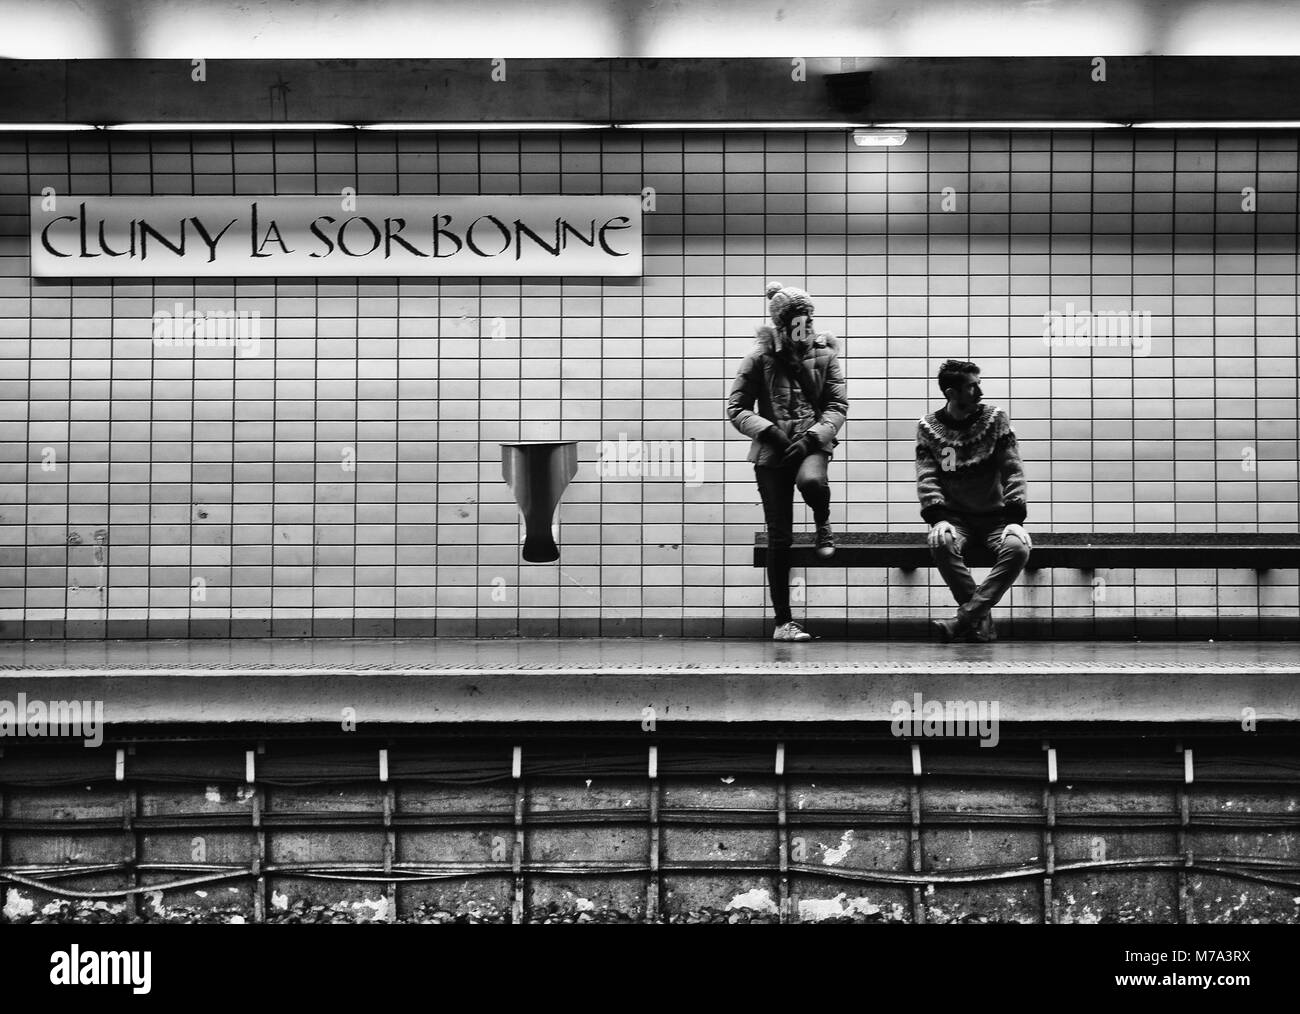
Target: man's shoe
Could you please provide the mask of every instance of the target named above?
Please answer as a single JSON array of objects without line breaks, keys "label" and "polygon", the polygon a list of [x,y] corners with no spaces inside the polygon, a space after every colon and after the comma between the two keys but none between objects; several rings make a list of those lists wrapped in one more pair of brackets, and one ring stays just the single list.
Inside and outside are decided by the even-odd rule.
[{"label": "man's shoe", "polygon": [[931,626],[940,640],[945,643],[962,638],[976,628],[971,625],[964,615],[959,613],[955,618],[940,620],[933,620]]},{"label": "man's shoe", "polygon": [[990,614],[985,616],[983,620],[975,627],[968,632],[968,640],[978,643],[990,643],[997,640],[996,628]]},{"label": "man's shoe", "polygon": [[778,625],[774,633],[773,639],[777,641],[807,641],[812,639],[811,635],[802,629],[799,623],[792,621]]},{"label": "man's shoe", "polygon": [[835,547],[832,530],[828,522],[816,526],[816,553],[820,558],[831,558],[835,552]]},{"label": "man's shoe", "polygon": [[939,640],[944,643],[950,643],[961,634],[961,627],[957,619],[945,619],[943,620],[933,620],[931,625]]}]

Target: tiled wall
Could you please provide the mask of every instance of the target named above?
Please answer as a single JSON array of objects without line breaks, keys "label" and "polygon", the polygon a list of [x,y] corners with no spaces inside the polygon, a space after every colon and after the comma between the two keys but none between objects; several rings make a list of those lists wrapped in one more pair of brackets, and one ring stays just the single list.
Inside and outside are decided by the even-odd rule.
[{"label": "tiled wall", "polygon": [[[763,284],[773,277],[812,291],[820,324],[844,336],[851,411],[831,473],[837,527],[919,531],[911,442],[917,416],[936,401],[934,366],[949,355],[979,361],[988,399],[1008,408],[1021,439],[1030,483],[1030,531],[1297,531],[1297,141],[1295,134],[915,133],[900,150],[858,150],[841,133],[303,134],[0,134],[0,637],[484,634],[749,634],[762,632],[766,593],[751,548],[762,518],[744,441],[723,415],[728,383],[765,315]],[[145,280],[50,282],[29,277],[26,198],[47,186],[72,194],[419,193],[634,193],[653,186],[657,208],[645,220],[645,276],[638,280]],[[1282,632],[1295,625],[1300,595],[1296,570],[1036,571],[1013,590],[1006,628],[1021,635]],[[795,609],[821,632],[912,633],[952,604],[934,573],[832,568],[798,573]],[[560,507],[560,564],[521,564],[518,512],[500,473],[501,440],[580,440],[582,464]],[[149,338],[153,310],[180,301],[193,308],[261,311],[261,353],[156,347]],[[1076,311],[1150,310],[1154,337],[1146,348],[1048,346],[1042,316],[1073,302]],[[600,441],[679,441],[703,463],[700,476],[597,475]]]}]

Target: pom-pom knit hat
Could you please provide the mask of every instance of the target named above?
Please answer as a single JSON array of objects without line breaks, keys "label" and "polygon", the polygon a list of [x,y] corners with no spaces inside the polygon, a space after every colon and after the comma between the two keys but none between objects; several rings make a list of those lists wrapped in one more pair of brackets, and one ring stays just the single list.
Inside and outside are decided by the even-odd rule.
[{"label": "pom-pom knit hat", "polygon": [[769,301],[769,310],[772,321],[779,329],[788,330],[790,320],[794,317],[802,314],[812,317],[814,310],[814,305],[808,293],[802,289],[784,286],[779,282],[773,281],[766,286],[766,294]]}]

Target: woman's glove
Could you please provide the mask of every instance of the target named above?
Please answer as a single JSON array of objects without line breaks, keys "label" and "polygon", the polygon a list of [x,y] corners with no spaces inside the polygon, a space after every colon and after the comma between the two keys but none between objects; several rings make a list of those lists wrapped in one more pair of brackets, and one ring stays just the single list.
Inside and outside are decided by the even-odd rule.
[{"label": "woman's glove", "polygon": [[759,434],[759,439],[778,451],[783,451],[790,446],[790,441],[786,434],[776,425],[771,425]]},{"label": "woman's glove", "polygon": [[791,466],[797,464],[817,447],[815,438],[806,432],[786,448],[782,458],[782,465]]}]

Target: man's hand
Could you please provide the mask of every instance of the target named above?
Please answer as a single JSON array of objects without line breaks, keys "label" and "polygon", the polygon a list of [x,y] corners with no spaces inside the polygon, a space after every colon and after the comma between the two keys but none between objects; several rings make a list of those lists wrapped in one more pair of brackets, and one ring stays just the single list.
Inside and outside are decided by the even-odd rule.
[{"label": "man's hand", "polygon": [[783,451],[790,446],[790,440],[782,430],[776,425],[771,425],[759,434],[759,439],[779,451]]},{"label": "man's hand", "polygon": [[814,438],[806,433],[796,440],[791,442],[785,450],[781,463],[786,466],[792,466],[797,464],[815,448]]},{"label": "man's hand", "polygon": [[928,545],[931,550],[936,550],[942,547],[946,541],[951,544],[956,540],[956,531],[952,523],[946,520],[941,520],[931,527],[928,537]]},{"label": "man's hand", "polygon": [[1025,544],[1027,549],[1032,550],[1032,542],[1026,529],[1020,524],[1013,523],[1005,526],[1001,538],[1000,545],[1009,535],[1013,535]]}]

